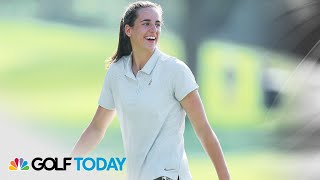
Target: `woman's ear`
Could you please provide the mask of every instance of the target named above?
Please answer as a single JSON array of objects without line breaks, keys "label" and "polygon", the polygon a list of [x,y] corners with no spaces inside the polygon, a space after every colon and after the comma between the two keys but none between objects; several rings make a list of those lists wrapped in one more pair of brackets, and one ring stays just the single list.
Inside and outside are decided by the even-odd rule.
[{"label": "woman's ear", "polygon": [[125,26],[125,34],[129,37],[131,37],[131,33],[132,27],[130,27],[127,23]]}]

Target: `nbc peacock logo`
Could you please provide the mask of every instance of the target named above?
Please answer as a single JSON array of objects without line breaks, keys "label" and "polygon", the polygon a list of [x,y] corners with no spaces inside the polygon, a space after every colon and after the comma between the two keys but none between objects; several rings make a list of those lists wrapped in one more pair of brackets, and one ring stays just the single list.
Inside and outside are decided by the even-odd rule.
[{"label": "nbc peacock logo", "polygon": [[26,161],[22,158],[18,159],[20,158],[15,158],[13,162],[12,160],[10,163],[9,170],[15,170],[13,171],[19,170],[17,171],[22,170],[29,170],[28,162]]}]

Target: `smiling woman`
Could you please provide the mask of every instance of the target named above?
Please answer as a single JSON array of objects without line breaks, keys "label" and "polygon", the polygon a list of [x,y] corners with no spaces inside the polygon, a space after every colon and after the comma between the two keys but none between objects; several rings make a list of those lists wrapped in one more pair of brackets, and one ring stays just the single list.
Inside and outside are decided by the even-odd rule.
[{"label": "smiling woman", "polygon": [[148,8],[143,8],[138,11],[138,16],[133,27],[127,24],[125,24],[124,30],[126,35],[130,38],[131,48],[132,46],[133,62],[133,73],[136,75],[138,71],[145,65],[149,58],[152,54],[155,48],[161,33],[161,11],[154,7],[150,7]]},{"label": "smiling woman", "polygon": [[[127,9],[123,17],[120,22],[119,38],[119,42],[117,51],[113,57],[111,58],[111,62],[116,62],[123,56],[130,55],[132,51],[143,51],[142,49],[146,48],[150,56],[155,48],[159,38],[160,38],[162,17],[162,10],[160,6],[156,4],[145,2],[135,3],[130,5]],[[145,40],[147,40],[147,44]]]},{"label": "smiling woman", "polygon": [[92,121],[77,143],[72,153],[73,156],[83,156],[92,150],[102,139],[107,128],[113,119],[115,112],[118,114],[127,162],[127,180],[157,180],[161,179],[172,180],[192,180],[184,145],[185,118],[187,113],[199,139],[214,165],[220,180],[229,180],[230,178],[220,145],[219,141],[209,125],[198,91],[198,86],[192,73],[186,64],[174,57],[169,56],[159,50],[157,46],[161,31],[162,11],[160,5],[145,1],[138,1],[129,5],[120,23],[119,42],[117,51],[111,59],[109,68],[105,78],[99,101],[99,106]]}]

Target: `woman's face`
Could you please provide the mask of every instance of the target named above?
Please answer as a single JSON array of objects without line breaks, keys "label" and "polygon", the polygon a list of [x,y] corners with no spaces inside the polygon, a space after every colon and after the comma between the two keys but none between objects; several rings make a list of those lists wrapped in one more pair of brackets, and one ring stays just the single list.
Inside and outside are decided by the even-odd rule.
[{"label": "woman's face", "polygon": [[133,28],[126,24],[125,29],[126,33],[130,38],[131,44],[134,51],[142,51],[144,50],[152,52],[156,47],[158,41],[160,37],[161,29],[161,16],[159,12],[156,8],[142,8],[137,11],[137,18],[134,23]]}]

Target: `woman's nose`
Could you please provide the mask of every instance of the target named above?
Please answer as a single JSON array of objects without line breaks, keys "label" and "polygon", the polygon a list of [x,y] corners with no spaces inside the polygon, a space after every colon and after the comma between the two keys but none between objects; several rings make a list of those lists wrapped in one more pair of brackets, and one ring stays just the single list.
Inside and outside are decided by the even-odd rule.
[{"label": "woman's nose", "polygon": [[152,32],[156,32],[157,30],[157,29],[156,25],[151,25],[149,30]]}]

